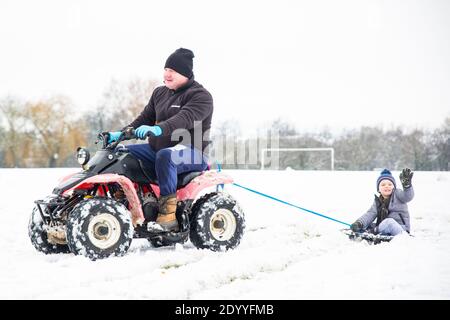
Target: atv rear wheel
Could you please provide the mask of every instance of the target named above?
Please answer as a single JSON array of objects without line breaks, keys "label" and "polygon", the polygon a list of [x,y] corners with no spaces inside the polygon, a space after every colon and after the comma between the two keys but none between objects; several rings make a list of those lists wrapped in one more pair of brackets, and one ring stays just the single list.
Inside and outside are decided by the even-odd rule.
[{"label": "atv rear wheel", "polygon": [[83,255],[93,260],[106,258],[112,255],[121,256],[125,254],[130,247],[133,235],[133,229],[130,212],[120,203],[112,199],[96,198],[81,201],[73,210],[70,215],[67,225],[67,239],[70,250],[75,254]]},{"label": "atv rear wheel", "polygon": [[233,249],[238,246],[243,235],[245,224],[244,214],[242,210],[235,200],[231,196],[221,193],[210,195],[197,201],[193,208],[190,232],[190,240],[197,248],[206,248],[215,251],[225,251],[229,249]]},{"label": "atv rear wheel", "polygon": [[69,253],[70,250],[67,244],[53,244],[48,241],[47,233],[44,229],[44,223],[37,207],[35,207],[32,212],[29,223],[28,230],[29,237],[33,245],[37,250],[46,254],[63,253]]}]

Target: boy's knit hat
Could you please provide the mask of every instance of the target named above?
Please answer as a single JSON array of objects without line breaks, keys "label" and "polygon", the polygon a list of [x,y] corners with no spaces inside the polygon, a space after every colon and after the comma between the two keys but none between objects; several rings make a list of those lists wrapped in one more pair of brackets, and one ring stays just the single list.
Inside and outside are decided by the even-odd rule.
[{"label": "boy's knit hat", "polygon": [[393,184],[395,189],[396,187],[396,183],[394,177],[393,177],[391,172],[387,169],[384,169],[381,173],[379,177],[377,178],[376,187],[378,192],[379,190],[379,185],[382,180],[390,180]]}]

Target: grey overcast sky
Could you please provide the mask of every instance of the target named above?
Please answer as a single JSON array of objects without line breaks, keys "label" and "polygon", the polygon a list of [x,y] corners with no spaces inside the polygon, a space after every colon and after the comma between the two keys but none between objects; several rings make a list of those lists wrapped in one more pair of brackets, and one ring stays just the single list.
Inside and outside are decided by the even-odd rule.
[{"label": "grey overcast sky", "polygon": [[140,1],[136,0],[116,1],[0,0],[0,98],[10,94],[26,100],[44,98],[58,93],[69,96],[80,110],[88,110],[98,103],[104,90],[112,78],[125,81],[137,77],[161,80],[164,63],[168,55],[181,46],[195,51],[194,72],[198,81],[212,92],[215,102],[214,121],[236,119],[247,130],[279,117],[287,120],[300,129],[313,130],[325,127],[333,129],[353,128],[362,125],[403,125],[409,127],[433,128],[442,125],[444,117],[450,116],[450,0],[336,1],[315,0],[229,1]]}]

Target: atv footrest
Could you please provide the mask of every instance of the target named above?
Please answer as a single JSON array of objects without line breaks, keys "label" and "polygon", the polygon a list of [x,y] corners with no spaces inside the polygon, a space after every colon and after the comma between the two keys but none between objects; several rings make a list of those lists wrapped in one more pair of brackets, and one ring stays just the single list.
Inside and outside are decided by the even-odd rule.
[{"label": "atv footrest", "polygon": [[142,226],[136,226],[135,231],[134,238],[142,238],[155,239],[159,238],[164,239],[167,241],[175,243],[183,242],[188,236],[190,230],[176,232],[170,231],[172,232],[159,232],[157,233],[148,231],[145,225]]}]

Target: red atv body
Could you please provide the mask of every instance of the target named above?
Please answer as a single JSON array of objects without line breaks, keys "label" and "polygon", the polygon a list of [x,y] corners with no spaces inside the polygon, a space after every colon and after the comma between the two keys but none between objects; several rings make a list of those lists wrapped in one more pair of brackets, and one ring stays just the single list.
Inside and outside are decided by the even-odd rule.
[{"label": "red atv body", "polygon": [[46,253],[63,253],[70,252],[86,256],[94,260],[127,253],[133,238],[146,238],[155,246],[165,246],[190,240],[196,247],[219,251],[233,249],[240,243],[245,227],[244,215],[238,203],[229,195],[222,191],[224,184],[232,183],[233,179],[224,173],[210,170],[202,172],[191,172],[178,175],[177,194],[178,201],[176,214],[180,229],[176,232],[151,232],[147,230],[147,224],[156,220],[158,211],[159,186],[157,181],[150,171],[123,146],[118,144],[123,140],[134,138],[134,132],[124,132],[117,142],[108,145],[108,133],[99,134],[104,146],[92,159],[84,159],[89,153],[84,149],[78,149],[78,158],[82,160],[84,170],[70,175],[63,178],[50,196],[43,200],[37,200],[30,219],[29,234],[31,241],[37,250]]}]

